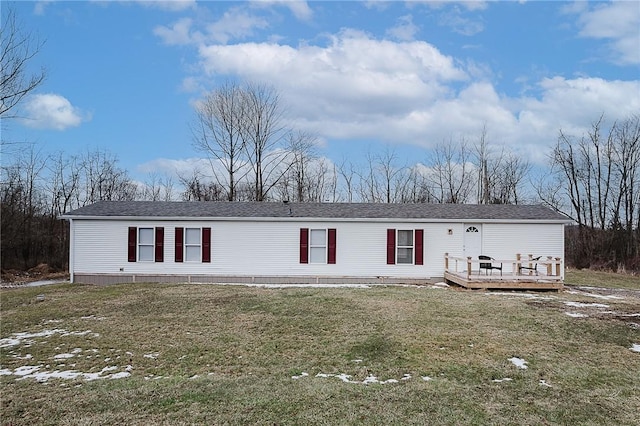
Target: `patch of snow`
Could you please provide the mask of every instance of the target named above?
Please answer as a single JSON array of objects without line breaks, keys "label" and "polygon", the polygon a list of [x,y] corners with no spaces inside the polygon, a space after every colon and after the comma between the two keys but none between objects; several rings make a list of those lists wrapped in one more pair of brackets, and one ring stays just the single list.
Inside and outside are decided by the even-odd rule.
[{"label": "patch of snow", "polygon": [[[370,289],[372,285],[368,284],[252,284],[246,283],[248,284],[239,284],[246,287],[269,288],[276,289],[291,288],[351,288]],[[222,284],[225,285],[238,285],[236,284]]]},{"label": "patch of snow", "polygon": [[199,376],[200,375],[196,374],[191,377],[189,378],[191,379],[195,379],[199,377]]},{"label": "patch of snow", "polygon": [[75,354],[67,353],[61,353],[63,354],[58,354],[53,357],[53,359],[67,359],[71,358],[75,356]]},{"label": "patch of snow", "polygon": [[602,295],[593,293],[585,292],[571,291],[567,291],[568,294],[578,295],[590,297],[599,299],[608,300],[618,299],[619,300],[624,299],[624,297],[617,296],[613,295]]},{"label": "patch of snow", "polygon": [[449,285],[444,282],[437,282],[432,285],[432,287],[438,288],[446,288],[450,287]]},{"label": "patch of snow", "polygon": [[429,381],[434,380],[431,377],[427,376],[421,376],[421,379],[424,381]]},{"label": "patch of snow", "polygon": [[505,382],[509,382],[513,380],[512,378],[505,378],[501,379],[493,379],[492,382],[499,383]]},{"label": "patch of snow", "polygon": [[159,353],[157,351],[156,353],[152,353],[146,354],[143,355],[144,358],[157,359],[157,358],[159,355]]},{"label": "patch of snow", "polygon": [[511,357],[513,358],[509,358],[508,361],[512,362],[515,366],[522,369],[526,369],[528,368],[527,363],[526,361],[520,358],[516,357]]},{"label": "patch of snow", "polygon": [[355,363],[360,363],[364,361],[361,359],[352,359],[354,360],[350,360]]},{"label": "patch of snow", "polygon": [[35,338],[40,337],[49,337],[57,333],[67,333],[67,330],[57,329],[52,330],[44,330],[40,332],[34,333],[15,333],[12,337],[0,339],[0,348],[10,347],[19,345],[23,340]]},{"label": "patch of snow", "polygon": [[552,385],[551,385],[544,380],[545,379],[540,379],[539,384],[542,386],[548,387],[552,387]]},{"label": "patch of snow", "polygon": [[[351,380],[352,376],[347,374],[342,373],[338,374],[332,374],[318,373],[315,377],[325,378],[329,378],[334,377],[346,383],[355,384],[361,384],[365,385],[372,384],[382,384],[399,383],[399,380],[395,379],[380,380],[372,374],[366,377],[363,381]],[[400,380],[409,380],[412,376],[406,373]]]},{"label": "patch of snow", "polygon": [[24,360],[33,358],[34,357],[30,354],[26,354],[25,356],[14,355],[13,357],[17,359],[22,359]]},{"label": "patch of snow", "polygon": [[[128,368],[124,372],[120,372],[109,375],[103,375],[105,373],[119,369],[115,366],[104,367],[100,372],[94,373],[85,373],[74,370],[39,371],[42,365],[37,366],[27,366],[19,367],[12,371],[8,369],[0,370],[0,375],[13,375],[20,376],[15,380],[24,380],[28,378],[33,378],[37,381],[43,383],[52,378],[71,380],[79,378],[89,381],[101,379],[117,379],[127,377],[131,375]],[[48,364],[45,368],[49,368]]]},{"label": "patch of snow", "polygon": [[553,296],[541,296],[536,294],[517,292],[494,292],[490,291],[482,294],[490,296],[504,296],[521,297],[529,299],[540,300],[553,300],[557,298]]},{"label": "patch of snow", "polygon": [[640,352],[640,344],[632,344],[631,348],[629,349],[635,352]]},{"label": "patch of snow", "polygon": [[80,317],[80,319],[85,320],[94,320],[101,321],[107,319],[104,317],[97,317],[94,315],[90,315],[88,316],[84,316]]},{"label": "patch of snow", "polygon": [[565,305],[578,308],[609,308],[609,305],[595,303],[591,303],[571,302],[564,302]]},{"label": "patch of snow", "polygon": [[43,320],[44,325],[45,324],[56,323],[61,323],[64,321],[60,320]]},{"label": "patch of snow", "polygon": [[298,375],[291,376],[292,379],[298,379],[309,376],[309,374],[305,372],[301,372],[301,373],[302,374]]},{"label": "patch of snow", "polygon": [[588,317],[588,315],[580,313],[565,312],[565,314],[571,317],[576,318],[584,318]]}]

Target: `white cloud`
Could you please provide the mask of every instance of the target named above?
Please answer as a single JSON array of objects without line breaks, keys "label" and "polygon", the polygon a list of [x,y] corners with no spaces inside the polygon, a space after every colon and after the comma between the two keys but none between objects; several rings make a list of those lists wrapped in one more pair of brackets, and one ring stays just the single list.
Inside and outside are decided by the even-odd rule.
[{"label": "white cloud", "polygon": [[581,27],[579,35],[583,37],[608,40],[608,51],[612,55],[611,60],[621,65],[640,64],[640,7],[636,1],[619,1],[603,4],[598,3],[590,9],[579,9],[579,23]]},{"label": "white cloud", "polygon": [[226,43],[230,40],[235,39],[242,39],[254,34],[254,30],[267,28],[269,25],[266,19],[248,13],[240,8],[232,8],[225,12],[222,18],[215,22],[207,25],[207,34],[210,40],[215,42]]},{"label": "white cloud", "polygon": [[387,34],[393,38],[403,41],[409,41],[413,40],[416,34],[419,30],[419,27],[413,23],[412,15],[406,15],[399,18],[397,24],[393,27],[387,30]]},{"label": "white cloud", "polygon": [[131,2],[139,4],[145,7],[159,9],[174,12],[185,11],[183,10],[191,9],[196,7],[196,0],[130,0],[121,0],[124,2]]},{"label": "white cloud", "polygon": [[281,5],[287,7],[297,19],[307,21],[311,19],[313,15],[313,11],[305,0],[253,0],[253,4],[259,7],[271,6],[274,5]]},{"label": "white cloud", "polygon": [[170,45],[183,45],[190,44],[192,41],[191,29],[192,21],[190,18],[182,18],[175,22],[170,27],[162,26],[158,26],[153,29],[154,34],[162,39],[165,44]]},{"label": "white cloud", "polygon": [[47,7],[52,3],[52,0],[40,0],[35,3],[34,8],[34,14],[40,16],[44,15]]},{"label": "white cloud", "polygon": [[611,81],[588,77],[569,79],[558,77],[531,82],[535,95],[509,96],[498,92],[491,82],[492,72],[472,62],[461,62],[443,54],[435,47],[423,41],[397,42],[376,39],[360,31],[344,30],[337,34],[327,36],[327,43],[317,45],[305,44],[291,46],[272,43],[244,43],[229,45],[202,45],[199,52],[204,73],[207,77],[233,76],[250,81],[265,82],[276,87],[287,107],[290,118],[300,129],[311,131],[330,139],[365,139],[430,147],[445,140],[463,138],[475,140],[486,125],[493,143],[510,147],[535,161],[543,161],[550,146],[554,143],[561,128],[581,135],[603,113],[610,119],[623,118],[640,109],[640,81]]},{"label": "white cloud", "polygon": [[211,164],[207,158],[197,158],[177,159],[173,159],[159,158],[142,164],[137,167],[138,172],[149,174],[153,173],[167,176],[178,179],[182,177],[190,178],[196,172],[199,174],[211,174]]},{"label": "white cloud", "polygon": [[55,94],[38,94],[30,97],[25,103],[24,109],[27,116],[20,121],[27,126],[36,128],[47,129],[64,130],[71,127],[77,127],[84,121],[88,121],[90,116],[83,114],[81,110],[71,104],[65,97]]},{"label": "white cloud", "polygon": [[488,6],[487,1],[477,0],[470,0],[466,1],[454,0],[410,0],[408,4],[423,4],[427,5],[431,8],[436,9],[440,9],[446,6],[450,5],[459,6],[470,11],[485,10]]},{"label": "white cloud", "polygon": [[205,26],[205,30],[201,31],[194,29],[194,23],[192,19],[188,18],[182,18],[176,21],[169,26],[156,26],[152,32],[161,39],[166,45],[180,45],[210,43],[220,43],[224,44],[234,40],[239,40],[254,35],[256,29],[266,29],[269,25],[267,20],[261,17],[253,15],[241,8],[235,7],[226,11],[220,19]]}]

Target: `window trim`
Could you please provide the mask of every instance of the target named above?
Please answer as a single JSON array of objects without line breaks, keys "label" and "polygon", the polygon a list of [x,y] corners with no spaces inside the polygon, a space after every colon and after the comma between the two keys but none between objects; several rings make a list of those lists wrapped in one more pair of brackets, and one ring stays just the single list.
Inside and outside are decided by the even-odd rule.
[{"label": "window trim", "polygon": [[[183,227],[183,263],[202,263],[203,259],[202,255],[203,253],[202,249],[203,245],[203,234],[202,227]],[[198,230],[199,242],[198,244],[193,244],[187,243],[187,230]],[[187,254],[187,247],[198,247],[198,260],[189,260]]]},{"label": "window trim", "polygon": [[[327,228],[309,228],[309,237],[308,246],[309,254],[308,259],[310,264],[328,264],[328,232]],[[321,245],[316,245],[312,244],[312,239],[313,241],[312,235],[314,231],[324,231],[324,243]],[[312,259],[311,252],[313,248],[318,249],[322,248],[324,255],[324,261],[320,262],[314,262]]]},{"label": "window trim", "polygon": [[[137,231],[136,236],[137,236],[136,247],[137,256],[136,258],[138,262],[155,262],[155,258],[156,236],[155,227],[137,227]],[[142,230],[150,230],[152,237],[152,242],[149,244],[141,242],[141,238],[140,234]],[[141,259],[141,247],[151,247],[152,251],[151,252],[151,259]]]},{"label": "window trim", "polygon": [[[396,243],[395,247],[396,259],[396,264],[403,265],[415,265],[415,251],[416,247],[415,229],[396,229]],[[411,232],[412,241],[412,245],[400,245],[400,237],[399,239],[400,232]],[[400,258],[398,254],[400,249],[411,249],[410,262],[400,262],[399,260]]]}]

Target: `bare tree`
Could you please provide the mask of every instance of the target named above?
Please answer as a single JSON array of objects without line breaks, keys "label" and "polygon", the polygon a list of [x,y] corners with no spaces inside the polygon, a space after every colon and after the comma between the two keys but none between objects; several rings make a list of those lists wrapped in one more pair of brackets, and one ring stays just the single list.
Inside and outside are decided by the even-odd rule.
[{"label": "bare tree", "polygon": [[353,178],[357,176],[357,171],[353,163],[343,158],[342,162],[338,165],[337,170],[338,177],[343,183],[341,192],[343,192],[345,197],[344,201],[351,203],[355,200],[356,183]]},{"label": "bare tree", "polygon": [[[538,185],[538,193],[543,201],[575,220],[577,227],[574,249],[571,253],[577,266],[585,267],[592,263],[626,262],[638,255],[640,248],[637,215],[640,210],[640,198],[637,187],[640,180],[640,118],[635,115],[620,122],[614,122],[608,129],[602,116],[593,123],[587,135],[577,138],[561,131],[551,156],[551,178]],[[558,191],[543,190],[554,185]]]},{"label": "bare tree", "polygon": [[286,136],[287,144],[287,150],[291,153],[290,157],[292,163],[288,175],[291,179],[284,179],[283,182],[288,185],[286,182],[291,182],[293,186],[293,196],[291,201],[301,202],[310,201],[313,197],[311,193],[315,178],[319,171],[312,169],[312,164],[318,159],[316,148],[318,139],[317,136],[308,132],[298,131],[297,132],[289,131]]},{"label": "bare tree", "polygon": [[281,149],[280,143],[282,139],[283,129],[281,122],[283,113],[278,92],[272,87],[262,84],[248,83],[243,91],[244,99],[243,103],[244,113],[241,132],[247,157],[253,173],[254,197],[255,201],[265,201],[270,189],[274,187],[287,172],[292,163],[287,164],[288,153]]},{"label": "bare tree", "polygon": [[[247,113],[249,112],[245,90],[235,83],[227,82],[209,94],[196,105],[196,122],[192,127],[194,146],[209,156],[212,166],[212,173],[217,184],[227,190],[227,200],[232,201],[236,200],[236,186],[247,174],[250,170],[247,166],[247,159],[243,134],[248,123]],[[219,168],[224,169],[224,176],[220,176]]]},{"label": "bare tree", "polygon": [[441,203],[466,203],[470,201],[472,195],[474,180],[473,166],[471,163],[471,153],[465,140],[462,140],[458,143],[451,142],[440,144],[434,149],[431,168],[431,172],[427,177],[433,187],[433,195],[436,202]]},{"label": "bare tree", "polygon": [[28,68],[31,61],[38,53],[42,45],[30,32],[25,31],[17,21],[14,9],[9,7],[0,31],[0,115],[3,119],[12,117],[11,110],[28,94],[37,88],[45,80],[45,73],[44,69],[37,73],[30,75]]}]

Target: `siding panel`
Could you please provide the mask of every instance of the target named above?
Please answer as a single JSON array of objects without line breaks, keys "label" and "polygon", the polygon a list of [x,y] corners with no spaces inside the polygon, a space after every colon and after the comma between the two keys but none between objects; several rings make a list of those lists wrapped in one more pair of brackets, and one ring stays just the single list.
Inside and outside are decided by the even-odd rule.
[{"label": "siding panel", "polygon": [[[85,219],[73,221],[74,243],[73,270],[79,274],[119,274],[131,276],[137,274],[162,275],[243,276],[354,277],[391,277],[424,279],[443,276],[445,251],[454,256],[462,256],[463,223],[430,223],[370,222],[283,221],[273,222],[191,221],[145,221],[115,220],[101,221]],[[542,255],[562,256],[563,225],[496,225],[483,226],[483,252],[497,258],[512,258],[516,253]],[[335,264],[300,264],[300,228],[333,228],[340,237]],[[389,229],[423,229],[423,253],[424,265],[387,265],[387,230]],[[164,263],[142,262],[129,263],[127,257],[128,227],[164,227]],[[187,227],[209,227],[214,237],[211,242],[211,252],[215,254],[210,263],[176,262],[176,228]]]}]

